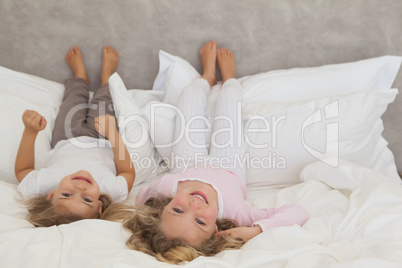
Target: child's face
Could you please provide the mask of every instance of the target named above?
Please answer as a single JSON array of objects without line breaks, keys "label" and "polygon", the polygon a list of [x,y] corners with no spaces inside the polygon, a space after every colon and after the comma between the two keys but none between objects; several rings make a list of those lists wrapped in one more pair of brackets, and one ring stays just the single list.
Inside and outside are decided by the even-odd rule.
[{"label": "child's face", "polygon": [[217,194],[211,185],[197,181],[185,181],[183,182],[179,182],[177,193],[170,203],[165,207],[161,217],[161,228],[164,234],[169,238],[179,238],[185,240],[191,245],[196,247],[200,246],[202,242],[211,237],[217,230],[216,222],[218,213],[218,199]]},{"label": "child's face", "polygon": [[64,210],[68,213],[71,213],[75,215],[79,215],[85,218],[93,218],[97,213],[101,214],[102,204],[100,200],[99,202],[100,190],[98,185],[89,172],[81,170],[63,178],[59,184],[57,189],[51,191],[47,198],[52,200],[51,201],[54,207],[58,209]]}]

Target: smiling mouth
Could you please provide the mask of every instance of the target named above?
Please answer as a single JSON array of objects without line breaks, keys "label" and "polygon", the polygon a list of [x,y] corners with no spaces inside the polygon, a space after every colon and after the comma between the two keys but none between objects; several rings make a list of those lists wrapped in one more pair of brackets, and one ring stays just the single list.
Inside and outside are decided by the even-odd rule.
[{"label": "smiling mouth", "polygon": [[208,204],[208,201],[204,193],[200,192],[193,192],[195,193],[191,193],[190,195],[198,198],[205,203]]},{"label": "smiling mouth", "polygon": [[92,185],[92,183],[90,179],[85,177],[79,176],[72,178],[72,180],[81,180],[86,182]]}]

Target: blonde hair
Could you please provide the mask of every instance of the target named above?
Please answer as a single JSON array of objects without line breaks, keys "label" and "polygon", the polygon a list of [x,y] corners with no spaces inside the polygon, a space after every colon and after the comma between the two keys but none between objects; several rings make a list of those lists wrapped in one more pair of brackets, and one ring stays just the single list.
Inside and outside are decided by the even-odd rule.
[{"label": "blonde hair", "polygon": [[[72,213],[68,214],[58,212],[53,205],[51,201],[47,197],[47,195],[40,195],[31,199],[20,201],[27,206],[28,211],[27,220],[37,227],[49,227],[54,225],[67,224],[76,221],[81,220],[86,218]],[[93,218],[104,218],[103,215],[105,212],[107,217],[108,214],[107,211],[113,202],[111,197],[107,194],[101,193],[98,200],[102,202],[102,216],[97,212],[93,215]]]},{"label": "blonde hair", "polygon": [[[212,235],[209,239],[205,240],[199,248],[191,247],[186,241],[179,239],[168,239],[161,230],[159,226],[161,222],[161,215],[165,206],[173,199],[171,198],[149,198],[145,203],[143,207],[138,208],[132,212],[132,215],[123,222],[123,227],[132,232],[132,234],[126,243],[129,248],[143,252],[155,257],[159,260],[164,262],[176,264],[182,261],[191,261],[200,256],[212,256],[226,249],[238,249],[244,244],[244,240],[231,238],[228,236],[218,236]],[[236,223],[232,220],[226,219],[218,219],[216,223],[220,231],[236,227]]]}]

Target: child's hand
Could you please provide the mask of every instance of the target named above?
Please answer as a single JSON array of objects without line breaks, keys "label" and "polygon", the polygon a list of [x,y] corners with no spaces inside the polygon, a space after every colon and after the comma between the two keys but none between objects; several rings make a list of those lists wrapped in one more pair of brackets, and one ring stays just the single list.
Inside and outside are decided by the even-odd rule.
[{"label": "child's hand", "polygon": [[258,226],[255,226],[251,227],[238,227],[216,233],[216,235],[229,235],[230,237],[235,239],[238,238],[242,239],[245,243],[246,242],[262,232],[262,229]]},{"label": "child's hand", "polygon": [[99,134],[103,135],[104,136],[108,139],[110,140],[110,136],[114,134],[117,131],[115,118],[112,116],[108,114],[105,115],[97,117],[94,119],[94,123],[95,127]]},{"label": "child's hand", "polygon": [[38,112],[31,110],[26,110],[23,115],[22,118],[24,124],[26,129],[32,131],[36,132],[36,133],[42,130],[46,127],[47,123],[47,122],[44,116],[40,115]]}]

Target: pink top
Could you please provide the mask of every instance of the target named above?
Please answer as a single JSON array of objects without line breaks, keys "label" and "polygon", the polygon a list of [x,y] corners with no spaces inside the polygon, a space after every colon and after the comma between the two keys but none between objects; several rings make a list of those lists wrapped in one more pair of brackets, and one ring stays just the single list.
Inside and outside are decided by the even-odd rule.
[{"label": "pink top", "polygon": [[246,202],[246,190],[243,182],[238,175],[230,171],[221,168],[211,167],[191,167],[182,173],[168,174],[159,179],[149,186],[141,188],[137,196],[136,201],[136,205],[143,205],[148,198],[153,197],[175,197],[177,190],[177,186],[180,181],[195,180],[210,184],[217,191],[219,205],[218,218],[225,218],[235,220],[239,226],[248,226],[259,225],[263,231],[269,228],[281,226],[289,226],[295,224],[302,226],[309,218],[308,214],[300,205],[285,205],[278,208],[270,208],[258,209],[251,206]]}]

